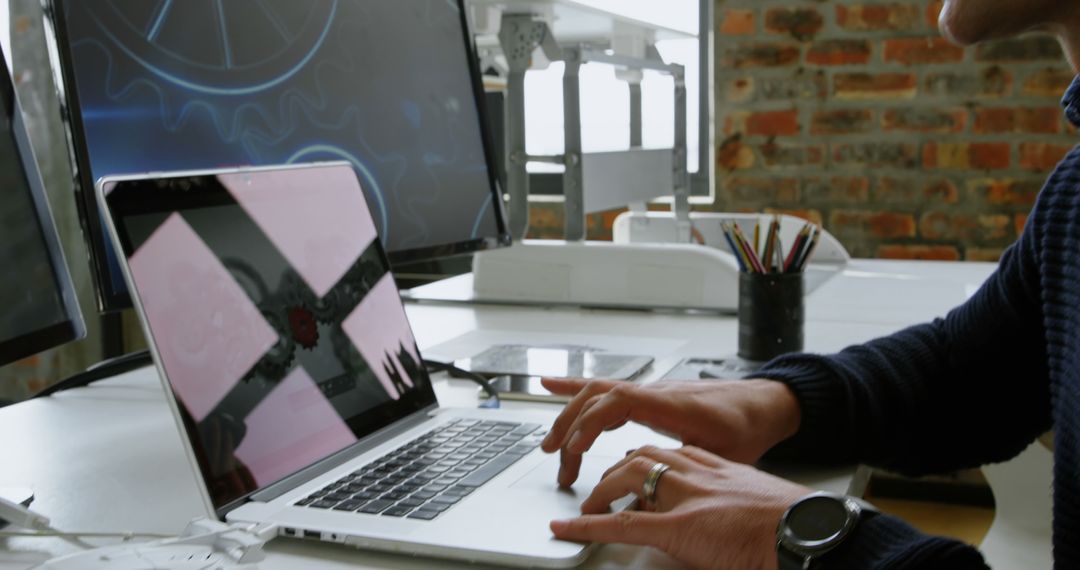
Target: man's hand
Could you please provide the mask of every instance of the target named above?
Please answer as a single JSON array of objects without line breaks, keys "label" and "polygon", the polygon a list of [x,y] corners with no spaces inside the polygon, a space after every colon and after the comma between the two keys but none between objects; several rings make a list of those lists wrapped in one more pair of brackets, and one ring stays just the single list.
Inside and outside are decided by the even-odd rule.
[{"label": "man's hand", "polygon": [[[798,499],[810,493],[809,489],[759,471],[749,466],[728,461],[695,447],[672,450],[644,447],[631,454],[607,471],[591,495],[582,505],[583,516],[572,520],[552,521],[551,528],[556,538],[573,541],[634,544],[658,548],[687,565],[698,568],[747,568],[773,570],[777,568],[776,528],[785,510]],[[608,513],[610,503],[631,493],[642,497],[644,480],[658,461],[671,467],[657,480],[654,504],[642,505],[647,510]]]},{"label": "man's hand", "polygon": [[547,452],[562,451],[562,462],[558,479],[560,485],[568,487],[577,479],[583,454],[603,431],[614,429],[630,420],[681,440],[683,444],[696,446],[738,462],[753,463],[773,446],[796,433],[800,420],[798,404],[792,392],[782,383],[765,380],[663,382],[643,385],[616,381],[543,379],[543,385],[554,394],[574,396],[553,425],[541,447]]}]

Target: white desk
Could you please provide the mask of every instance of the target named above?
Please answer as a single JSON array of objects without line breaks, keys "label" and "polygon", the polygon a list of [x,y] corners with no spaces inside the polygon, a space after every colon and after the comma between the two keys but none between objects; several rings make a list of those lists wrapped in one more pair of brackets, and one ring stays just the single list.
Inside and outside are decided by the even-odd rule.
[{"label": "white desk", "polygon": [[[51,518],[57,528],[83,531],[116,530],[175,533],[192,517],[201,516],[194,473],[183,457],[181,444],[152,369],[146,369],[86,388],[0,410],[0,458],[0,486],[32,484],[37,495],[33,509]],[[411,305],[407,308],[421,348],[430,359],[467,356],[494,338],[585,343],[606,347],[654,348],[655,366],[641,381],[658,379],[684,357],[723,357],[735,352],[737,323],[731,317],[487,306]],[[393,568],[454,567],[448,562],[362,552],[335,546],[280,539],[268,545],[268,558],[259,568]],[[809,319],[806,327],[807,351],[829,351],[892,332],[902,326],[944,313],[954,302],[938,302],[931,296],[919,300],[903,324],[886,317],[882,322]],[[0,570],[21,569],[70,550],[64,542],[47,539],[19,539],[0,543]],[[655,568],[672,564],[653,550],[607,545],[596,552],[586,565],[593,568],[624,567]],[[812,487],[843,492],[860,485],[849,468],[827,471],[792,470],[781,474]],[[436,379],[436,391],[443,405],[476,405],[476,388],[471,382]],[[849,276],[830,281],[810,297],[808,307],[843,307],[840,296]],[[949,266],[947,271],[963,270],[972,284],[986,278],[987,266]],[[896,268],[908,272],[934,269],[916,264]]]}]

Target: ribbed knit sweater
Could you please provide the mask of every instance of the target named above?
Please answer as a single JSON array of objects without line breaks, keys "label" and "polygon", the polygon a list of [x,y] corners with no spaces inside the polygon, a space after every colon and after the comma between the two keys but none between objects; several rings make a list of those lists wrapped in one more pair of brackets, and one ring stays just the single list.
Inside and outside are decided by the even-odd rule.
[{"label": "ribbed knit sweater", "polygon": [[[942,472],[1009,460],[1052,427],[1054,432],[1053,539],[1055,568],[1080,568],[1080,199],[1080,150],[1078,146],[1059,164],[1044,186],[1019,240],[1005,252],[996,271],[970,300],[939,319],[830,355],[791,355],[774,360],[756,375],[787,382],[800,402],[802,422],[798,434],[781,445],[785,454],[808,460],[864,463],[914,475]],[[843,546],[822,559],[823,568],[985,568],[977,550],[949,539],[924,535],[898,519],[882,515],[865,522]],[[1080,77],[1076,78],[1062,101],[1071,123],[1080,126]]]}]

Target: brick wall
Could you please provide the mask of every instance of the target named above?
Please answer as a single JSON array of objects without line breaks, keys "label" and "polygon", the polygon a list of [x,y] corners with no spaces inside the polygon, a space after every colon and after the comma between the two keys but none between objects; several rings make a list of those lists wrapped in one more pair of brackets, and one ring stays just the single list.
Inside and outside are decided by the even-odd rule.
[{"label": "brick wall", "polygon": [[1045,176],[1078,139],[1075,130],[1065,122],[1057,101],[1073,77],[1054,38],[1036,35],[961,49],[941,39],[936,26],[941,0],[866,2],[855,0],[717,0],[717,136],[718,151],[717,210],[788,212],[821,222],[859,257],[994,260],[1016,238]]}]

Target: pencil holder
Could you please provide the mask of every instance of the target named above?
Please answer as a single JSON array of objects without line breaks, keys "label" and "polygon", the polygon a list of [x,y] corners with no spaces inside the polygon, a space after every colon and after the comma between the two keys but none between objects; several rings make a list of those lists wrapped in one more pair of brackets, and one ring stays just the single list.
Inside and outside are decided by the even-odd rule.
[{"label": "pencil holder", "polygon": [[738,357],[752,361],[767,361],[782,354],[801,351],[804,343],[804,288],[803,273],[784,274],[741,273],[739,284],[738,325]]}]

